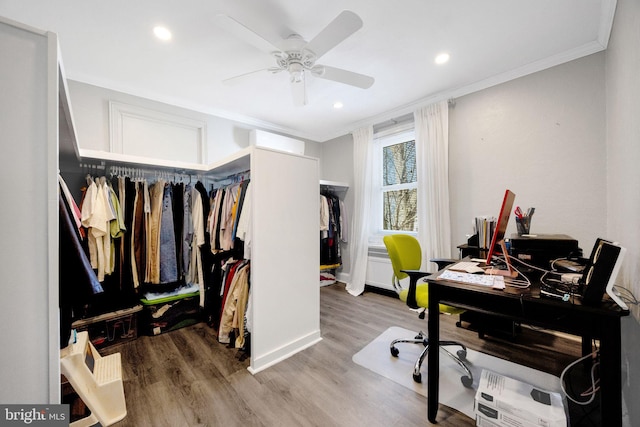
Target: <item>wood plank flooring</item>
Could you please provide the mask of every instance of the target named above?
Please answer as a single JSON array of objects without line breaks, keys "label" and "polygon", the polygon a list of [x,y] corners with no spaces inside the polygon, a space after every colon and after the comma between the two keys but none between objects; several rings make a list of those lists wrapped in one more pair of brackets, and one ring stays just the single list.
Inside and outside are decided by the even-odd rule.
[{"label": "wood plank flooring", "polygon": [[[143,336],[104,351],[121,353],[128,416],[115,426],[244,426],[419,426],[430,425],[426,418],[426,398],[353,363],[351,357],[391,325],[426,331],[426,320],[421,320],[396,298],[369,291],[358,297],[349,296],[341,283],[321,288],[321,325],[322,341],[282,362],[255,375],[247,372],[248,360],[238,361],[237,351],[216,342],[213,330],[202,323],[154,337]],[[474,331],[454,326],[457,317],[442,315],[442,336],[464,342],[471,348],[558,375],[565,366],[580,356],[580,342],[525,328],[516,338],[505,340],[488,336],[481,340]],[[440,426],[474,426],[475,422],[459,412],[440,405],[438,420]]]}]

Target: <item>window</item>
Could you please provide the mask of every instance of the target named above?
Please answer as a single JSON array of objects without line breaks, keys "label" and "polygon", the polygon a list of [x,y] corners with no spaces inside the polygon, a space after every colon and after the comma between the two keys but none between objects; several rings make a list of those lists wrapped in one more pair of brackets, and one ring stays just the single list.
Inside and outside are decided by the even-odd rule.
[{"label": "window", "polygon": [[417,210],[416,165],[415,140],[411,140],[382,147],[383,184],[382,188],[383,206],[383,230],[416,231]]},{"label": "window", "polygon": [[392,232],[406,232],[412,234],[417,233],[417,170],[415,138],[413,130],[406,130],[387,135],[378,136],[375,141],[376,145],[374,153],[374,171],[375,181],[372,205],[372,219],[374,240],[380,240],[382,235]]}]

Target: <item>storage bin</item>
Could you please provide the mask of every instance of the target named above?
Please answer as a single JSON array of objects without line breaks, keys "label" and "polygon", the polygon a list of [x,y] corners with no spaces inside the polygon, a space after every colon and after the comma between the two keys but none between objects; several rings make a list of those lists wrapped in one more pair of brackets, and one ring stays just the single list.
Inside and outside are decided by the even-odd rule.
[{"label": "storage bin", "polygon": [[199,304],[200,300],[199,292],[194,292],[172,296],[151,300],[141,299],[143,309],[141,323],[141,332],[150,335],[157,335],[169,331],[192,325],[201,321],[201,312]]}]

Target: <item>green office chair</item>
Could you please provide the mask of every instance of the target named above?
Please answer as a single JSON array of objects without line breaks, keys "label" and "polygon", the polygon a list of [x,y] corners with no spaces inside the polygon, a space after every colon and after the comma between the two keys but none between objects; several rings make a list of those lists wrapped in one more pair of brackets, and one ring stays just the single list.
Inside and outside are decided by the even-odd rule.
[{"label": "green office chair", "polygon": [[[428,307],[428,283],[417,284],[418,280],[431,274],[423,271],[419,271],[422,261],[421,247],[417,239],[412,236],[404,234],[385,235],[383,240],[388,252],[393,268],[393,286],[399,294],[399,298],[411,308],[420,312],[419,317],[424,319],[424,312]],[[470,388],[473,382],[472,373],[464,363],[466,359],[467,349],[463,344],[455,341],[439,341],[441,351],[442,350],[456,362],[465,373],[461,378],[461,382],[465,387]],[[421,344],[425,347],[414,366],[413,377],[414,381],[420,383],[422,377],[420,372],[422,363],[428,353],[429,345],[428,338],[421,330],[414,339],[396,339],[391,343],[390,348],[392,356],[397,357],[399,353],[396,343],[408,343]],[[440,304],[439,309],[441,313],[460,314],[465,310]],[[446,349],[445,346],[458,346],[462,348],[455,355]],[[400,284],[400,280],[409,277],[410,284],[408,289],[404,289]],[[452,263],[452,260],[445,263]]]}]

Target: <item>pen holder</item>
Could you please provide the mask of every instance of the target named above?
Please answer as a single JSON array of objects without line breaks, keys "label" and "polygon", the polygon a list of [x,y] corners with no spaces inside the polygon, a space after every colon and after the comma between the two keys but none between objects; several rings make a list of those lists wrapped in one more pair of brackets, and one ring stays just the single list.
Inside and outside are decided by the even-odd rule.
[{"label": "pen holder", "polygon": [[531,217],[527,216],[524,216],[520,218],[516,217],[516,222],[518,236],[530,234],[530,223]]}]

